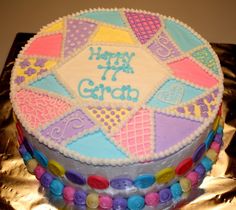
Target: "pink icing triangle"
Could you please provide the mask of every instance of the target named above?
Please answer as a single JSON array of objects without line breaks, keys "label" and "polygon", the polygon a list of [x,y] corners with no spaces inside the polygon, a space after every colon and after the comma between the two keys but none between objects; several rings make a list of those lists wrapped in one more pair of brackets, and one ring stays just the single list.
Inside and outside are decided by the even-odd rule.
[{"label": "pink icing triangle", "polygon": [[218,83],[217,79],[204,70],[202,67],[190,59],[186,57],[182,59],[168,64],[172,71],[175,76],[184,80],[189,81],[193,83],[202,87],[210,88],[214,86]]},{"label": "pink icing triangle", "polygon": [[87,43],[90,37],[94,31],[96,27],[96,24],[88,21],[76,19],[68,19],[67,22],[67,26],[65,42],[64,47],[64,53],[65,57],[67,57],[75,50],[81,47]]},{"label": "pink icing triangle", "polygon": [[160,29],[161,25],[160,19],[156,16],[150,14],[146,14],[138,12],[125,12],[125,14],[132,29],[139,40],[143,45],[145,43]]},{"label": "pink icing triangle", "polygon": [[60,34],[56,34],[38,37],[35,39],[33,41],[29,46],[24,53],[26,55],[37,55],[55,57],[60,57],[60,55],[62,47],[62,41],[63,37],[62,34],[58,33]]},{"label": "pink icing triangle", "polygon": [[19,108],[19,111],[23,117],[26,123],[27,122],[29,127],[33,128],[37,128],[37,127],[46,123],[48,123],[52,120],[57,118],[61,115],[67,111],[68,111],[71,106],[70,104],[60,99],[51,97],[45,94],[43,94],[31,91],[32,90],[28,90],[20,89],[22,90],[18,91],[14,97],[18,108]]},{"label": "pink icing triangle", "polygon": [[174,116],[166,115],[168,114],[160,113],[156,112],[155,115],[155,144],[155,149],[156,153],[162,152],[167,149],[168,149],[173,146],[180,142],[187,137],[193,132],[200,126],[200,122],[183,118]]},{"label": "pink icing triangle", "polygon": [[120,145],[126,150],[133,156],[139,156],[149,155],[153,153],[152,148],[152,142],[151,115],[151,111],[147,109],[140,109],[128,122],[120,131],[121,132],[117,133],[113,136],[116,143]]}]

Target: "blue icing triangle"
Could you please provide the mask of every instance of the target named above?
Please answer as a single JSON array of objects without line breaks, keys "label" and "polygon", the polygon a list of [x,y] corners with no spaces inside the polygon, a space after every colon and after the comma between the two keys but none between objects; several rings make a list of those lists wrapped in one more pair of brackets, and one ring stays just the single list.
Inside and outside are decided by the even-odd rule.
[{"label": "blue icing triangle", "polygon": [[168,20],[168,19],[164,21],[165,23],[165,27],[168,32],[173,39],[180,48],[184,51],[188,51],[194,48],[203,44],[203,42],[190,31],[188,29],[181,25],[171,20]]},{"label": "blue icing triangle", "polygon": [[89,157],[95,158],[116,159],[126,158],[127,156],[121,151],[112,143],[111,143],[105,135],[100,130],[90,134],[89,134],[74,140],[74,141],[66,145],[67,148],[71,150],[75,151],[82,155]]},{"label": "blue icing triangle", "polygon": [[50,74],[45,77],[38,79],[38,80],[31,83],[30,86],[38,88],[49,91],[56,93],[60,95],[65,96],[71,98],[71,95],[69,93],[62,84],[59,83],[55,77],[55,76]]},{"label": "blue icing triangle", "polygon": [[175,79],[169,79],[160,86],[160,87],[147,103],[147,105],[153,108],[164,108],[184,102],[186,102],[190,100],[203,93],[203,90],[189,85]]},{"label": "blue icing triangle", "polygon": [[91,18],[92,19],[100,21],[111,24],[119,26],[125,26],[125,25],[118,11],[93,11],[95,12],[90,12],[79,15],[79,17]]}]

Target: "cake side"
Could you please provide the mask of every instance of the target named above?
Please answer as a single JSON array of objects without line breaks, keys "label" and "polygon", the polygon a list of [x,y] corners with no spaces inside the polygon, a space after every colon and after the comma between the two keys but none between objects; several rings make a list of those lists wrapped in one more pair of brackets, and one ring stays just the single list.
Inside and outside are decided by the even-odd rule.
[{"label": "cake side", "polygon": [[[82,12],[62,18],[43,28],[28,44],[21,53],[16,63],[12,77],[11,98],[15,112],[26,130],[44,144],[78,161],[95,164],[116,165],[155,160],[173,154],[196,139],[213,121],[218,110],[222,95],[222,75],[218,60],[207,42],[187,26],[174,19],[143,11],[121,9],[108,10],[103,9]],[[112,19],[103,18],[108,16]],[[168,132],[171,127],[172,132]]]}]

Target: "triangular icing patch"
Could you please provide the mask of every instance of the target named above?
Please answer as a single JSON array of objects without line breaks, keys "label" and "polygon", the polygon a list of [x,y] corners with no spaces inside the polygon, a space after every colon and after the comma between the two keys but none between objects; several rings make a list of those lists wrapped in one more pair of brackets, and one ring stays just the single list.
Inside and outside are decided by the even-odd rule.
[{"label": "triangular icing patch", "polygon": [[37,78],[40,75],[48,71],[52,70],[52,69],[57,63],[57,61],[44,58],[35,58],[31,57],[29,58],[19,59],[19,63],[16,64],[15,69],[17,76],[14,81],[17,84],[26,83],[32,80]]},{"label": "triangular icing patch", "polygon": [[88,21],[76,19],[67,19],[66,25],[67,31],[66,29],[66,34],[64,46],[64,56],[67,57],[76,50],[80,48],[85,45],[88,41],[90,37],[93,33],[96,27],[96,24]]},{"label": "triangular icing patch", "polygon": [[210,93],[206,95],[203,97],[199,98],[194,101],[183,106],[181,106],[171,109],[172,112],[183,114],[187,117],[194,116],[192,117],[199,118],[207,118],[211,116],[215,110],[216,109],[217,101],[217,97],[219,93],[219,91],[217,88]]},{"label": "triangular icing patch", "polygon": [[153,37],[160,28],[161,26],[161,22],[158,16],[153,15],[139,12],[134,12],[128,11],[130,12],[125,12],[125,14],[130,25],[132,29],[139,41],[143,44],[145,44],[149,39]]},{"label": "triangular icing patch", "polygon": [[62,84],[58,81],[54,75],[51,74],[39,79],[31,83],[30,86],[45,90],[50,91],[48,92],[53,92],[66,97],[71,98],[71,96],[70,94]]},{"label": "triangular icing patch", "polygon": [[40,32],[41,33],[49,33],[61,31],[63,30],[64,24],[63,20],[61,18],[61,20],[54,22],[43,28]]},{"label": "triangular icing patch", "polygon": [[155,134],[155,152],[158,153],[163,152],[166,150],[179,143],[195,131],[201,124],[200,122],[193,120],[191,120],[180,117],[168,115],[163,113],[155,112],[155,126],[154,130]]},{"label": "triangular icing patch", "polygon": [[67,114],[62,118],[50,125],[46,128],[41,131],[41,133],[44,137],[53,141],[56,143],[62,144],[63,143],[68,139],[72,138],[72,137],[81,135],[95,127],[95,123],[80,109],[79,108],[74,111]]},{"label": "triangular icing patch", "polygon": [[218,75],[219,74],[219,70],[217,66],[216,62],[212,54],[209,50],[208,48],[202,48],[204,49],[200,49],[193,52],[192,55],[195,59],[204,65],[212,71],[213,73]]},{"label": "triangular icing patch", "polygon": [[190,100],[203,93],[203,90],[189,85],[179,80],[173,79],[168,79],[168,80],[164,82],[152,97],[148,100],[147,105],[148,106],[154,108],[166,108],[170,106],[176,105],[180,103],[186,102]]},{"label": "triangular icing patch", "polygon": [[108,23],[114,25],[121,26],[125,26],[124,22],[121,17],[119,12],[117,11],[94,11],[90,12],[84,13],[78,16],[79,18],[84,17],[84,18],[88,18],[103,22]]},{"label": "triangular icing patch", "polygon": [[97,120],[99,124],[101,124],[104,129],[109,133],[114,132],[127,118],[129,116],[132,109],[130,108],[117,108],[105,107],[97,106],[99,107],[90,106],[88,107],[87,108],[88,112]]},{"label": "triangular icing patch", "polygon": [[67,102],[55,97],[48,96],[47,94],[39,93],[29,90],[21,89],[14,95],[14,99],[21,115],[30,128],[36,128],[49,122],[57,118],[70,109],[71,105]]},{"label": "triangular icing patch", "polygon": [[43,56],[56,57],[60,57],[61,54],[62,44],[63,37],[61,33],[56,34],[48,35],[47,35],[35,38],[29,45],[24,52],[24,55],[34,55]]},{"label": "triangular icing patch", "polygon": [[94,36],[93,36],[91,41],[95,43],[101,43],[99,42],[108,43],[123,43],[133,45],[137,44],[136,43],[131,34],[126,30],[121,29],[105,25],[100,25]]},{"label": "triangular icing patch", "polygon": [[170,63],[168,63],[168,65],[171,69],[175,77],[191,82],[201,87],[208,88],[210,88],[216,85],[217,85],[218,81],[215,77],[211,75],[206,71],[198,64],[189,58],[187,57],[184,58]]},{"label": "triangular icing patch", "polygon": [[132,156],[140,157],[152,155],[153,151],[152,130],[152,114],[150,110],[148,109],[140,109],[121,129],[120,131],[116,133],[113,137],[114,141],[119,145]]},{"label": "triangular icing patch", "polygon": [[123,152],[118,148],[111,142],[109,140],[104,134],[102,131],[99,130],[92,133],[76,139],[74,140],[70,143],[66,145],[66,148],[76,152],[84,156],[93,158],[112,159],[123,159],[127,157],[125,153]]},{"label": "triangular icing patch", "polygon": [[190,50],[203,44],[203,41],[201,40],[189,30],[185,27],[174,21],[169,19],[164,19],[165,27],[167,31],[175,42],[180,48],[182,50],[185,52]]}]

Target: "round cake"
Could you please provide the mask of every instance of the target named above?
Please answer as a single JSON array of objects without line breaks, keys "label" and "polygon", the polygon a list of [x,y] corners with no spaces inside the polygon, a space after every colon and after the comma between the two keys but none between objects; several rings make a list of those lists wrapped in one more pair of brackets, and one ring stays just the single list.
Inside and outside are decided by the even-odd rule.
[{"label": "round cake", "polygon": [[160,209],[175,205],[199,185],[216,160],[222,143],[223,128],[220,121],[223,86],[223,78],[219,61],[208,42],[186,25],[172,18],[157,14],[139,10],[125,9],[96,9],[77,13],[61,18],[42,28],[21,51],[16,61],[11,78],[11,101],[18,120],[16,125],[18,132],[19,150],[28,169],[51,194],[62,197],[82,209],[90,208],[111,209],[126,209],[137,210],[150,207]]}]

